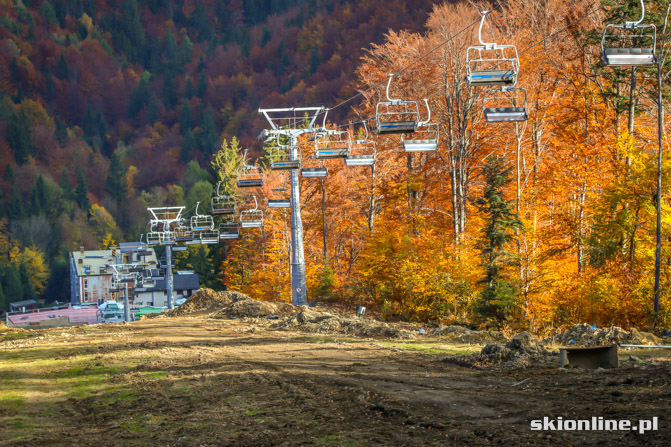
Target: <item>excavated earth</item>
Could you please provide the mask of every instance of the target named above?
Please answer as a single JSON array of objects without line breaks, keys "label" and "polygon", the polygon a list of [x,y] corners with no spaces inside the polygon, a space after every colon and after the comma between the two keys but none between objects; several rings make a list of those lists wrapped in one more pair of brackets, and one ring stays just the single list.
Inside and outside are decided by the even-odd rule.
[{"label": "excavated earth", "polygon": [[[363,320],[326,308],[297,308],[284,304],[259,302],[237,293],[218,294],[207,291],[168,314],[131,323],[33,331],[5,330],[0,332],[0,446],[64,445],[145,446],[426,446],[547,445],[570,446],[668,446],[671,434],[667,403],[671,398],[671,359],[665,351],[641,350],[622,352],[620,369],[560,369],[556,347],[524,333],[510,340],[497,333],[482,333],[452,326],[432,328],[397,324]],[[597,417],[633,420],[659,418],[659,430],[641,434],[631,432],[531,431],[529,421],[543,418],[586,419]]]}]

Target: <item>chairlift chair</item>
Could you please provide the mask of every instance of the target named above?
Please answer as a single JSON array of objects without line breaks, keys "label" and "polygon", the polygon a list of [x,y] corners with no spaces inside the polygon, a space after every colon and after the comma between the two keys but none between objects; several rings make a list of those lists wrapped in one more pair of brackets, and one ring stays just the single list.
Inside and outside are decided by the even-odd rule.
[{"label": "chairlift chair", "polygon": [[151,231],[146,234],[147,244],[150,245],[157,245],[161,244],[163,232],[153,231]]},{"label": "chairlift chair", "polygon": [[199,214],[198,209],[200,202],[197,202],[195,213],[195,215],[190,218],[190,228],[192,232],[210,230],[214,229],[214,221],[212,215],[203,215]]},{"label": "chairlift chair", "polygon": [[311,157],[309,157],[305,160],[316,160],[316,166],[314,162],[307,162],[310,164],[307,166],[304,165],[301,169],[301,176],[305,178],[324,178],[328,176],[328,168],[325,166],[323,166],[321,161]]},{"label": "chairlift chair", "polygon": [[175,235],[174,237],[176,242],[187,242],[193,239],[193,232],[190,228],[180,227],[175,230]]},{"label": "chairlift chair", "polygon": [[386,90],[387,101],[378,102],[376,106],[376,112],[377,134],[384,134],[412,133],[416,130],[420,119],[419,107],[417,101],[412,101],[397,99],[391,99],[389,95],[389,90],[394,74],[390,74]]},{"label": "chairlift chair", "polygon": [[[280,198],[269,198],[267,202],[268,202],[268,207],[276,209],[281,208],[290,208],[291,204],[290,198],[284,196]],[[276,188],[271,191],[278,193],[282,193],[286,192],[286,188]]]},{"label": "chairlift chair", "polygon": [[483,111],[484,117],[487,122],[518,122],[528,120],[527,105],[527,93],[525,89],[503,87],[500,89],[487,89],[483,96]]},{"label": "chairlift chair", "polygon": [[277,136],[277,146],[271,149],[270,157],[270,167],[274,170],[283,170],[300,169],[301,162],[300,161],[300,153],[296,158],[292,157],[292,153],[295,151],[299,152],[299,148],[290,144],[282,144],[281,137],[283,136],[279,134]]},{"label": "chairlift chair", "polygon": [[404,134],[402,137],[402,141],[403,147],[406,152],[426,152],[437,151],[439,144],[439,128],[437,123],[430,123],[431,111],[427,99],[424,99],[428,113],[427,120],[419,123],[415,132],[408,139]]},{"label": "chairlift chair", "polygon": [[219,224],[219,238],[222,240],[230,240],[239,238],[239,226],[238,222],[234,221],[229,221],[231,222],[226,222]]},{"label": "chairlift chair", "polygon": [[466,64],[467,70],[466,81],[469,86],[512,86],[516,85],[520,66],[518,53],[515,45],[502,45],[495,43],[485,43],[482,39],[482,31],[483,25],[487,16],[491,11],[486,11],[482,13],[478,34],[480,45],[471,46],[467,50]]},{"label": "chairlift chair", "polygon": [[315,157],[319,159],[328,159],[345,158],[349,155],[352,145],[350,133],[346,130],[341,131],[329,130],[318,132],[315,136],[314,144],[315,146]]},{"label": "chairlift chair", "polygon": [[653,65],[657,64],[656,51],[656,26],[653,24],[642,24],[645,17],[645,5],[644,0],[640,0],[642,12],[641,17],[638,21],[626,22],[623,24],[609,24],[605,26],[601,42],[602,56],[605,64],[611,66],[640,66]]},{"label": "chairlift chair", "polygon": [[261,228],[263,225],[263,211],[258,209],[258,202],[256,196],[253,196],[255,204],[255,207],[250,209],[242,210],[240,214],[240,226],[243,228]]},{"label": "chairlift chair", "polygon": [[265,171],[260,167],[246,164],[246,158],[247,150],[245,150],[243,157],[243,166],[237,169],[237,187],[262,187],[265,179]]},{"label": "chairlift chair", "polygon": [[347,158],[345,158],[345,165],[349,167],[358,166],[371,166],[375,164],[376,148],[376,143],[368,139],[369,137],[367,126],[364,120],[365,138],[361,140],[356,140],[353,142],[351,151]]},{"label": "chairlift chair", "polygon": [[216,196],[212,197],[211,202],[211,209],[213,215],[222,215],[235,214],[236,210],[236,201],[234,196],[230,196],[224,195],[220,193],[220,189],[222,182],[220,181],[217,186]]},{"label": "chairlift chair", "polygon": [[220,235],[219,230],[217,228],[209,230],[203,231],[199,233],[199,238],[202,244],[210,245],[218,243],[220,239]]},{"label": "chairlift chair", "polygon": [[326,121],[328,110],[325,110],[322,128],[318,132],[314,134],[314,157],[318,159],[327,159],[346,158],[350,152],[352,144],[350,133],[346,130],[328,130],[326,126]]},{"label": "chairlift chair", "polygon": [[172,231],[166,231],[161,233],[161,238],[160,245],[175,245],[177,241],[175,239],[175,233]]}]

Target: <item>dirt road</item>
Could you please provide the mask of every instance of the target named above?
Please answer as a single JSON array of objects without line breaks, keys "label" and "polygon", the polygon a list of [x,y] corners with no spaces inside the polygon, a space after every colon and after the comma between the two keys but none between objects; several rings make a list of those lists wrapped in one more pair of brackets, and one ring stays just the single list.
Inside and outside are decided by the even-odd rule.
[{"label": "dirt road", "polygon": [[[522,369],[490,368],[472,370],[443,360],[451,355],[479,351],[480,346],[445,346],[425,337],[420,341],[394,341],[267,330],[241,321],[194,315],[147,320],[126,324],[93,326],[30,332],[0,332],[0,446],[56,445],[139,446],[281,446],[307,445],[328,446],[483,446],[487,445],[636,446],[667,446],[671,437],[668,413],[671,396],[671,362],[644,356],[642,362],[627,361],[618,370],[560,370],[554,363]],[[608,419],[659,419],[659,430],[641,434],[631,432],[531,431],[530,420],[545,418],[584,419],[601,416]]]}]

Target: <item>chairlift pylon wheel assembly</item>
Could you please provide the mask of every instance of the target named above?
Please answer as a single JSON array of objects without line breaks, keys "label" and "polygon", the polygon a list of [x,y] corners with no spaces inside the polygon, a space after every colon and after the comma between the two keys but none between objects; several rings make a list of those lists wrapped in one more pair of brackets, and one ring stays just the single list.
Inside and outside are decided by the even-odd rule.
[{"label": "chairlift pylon wheel assembly", "polygon": [[483,112],[485,120],[492,123],[505,122],[519,122],[528,120],[527,105],[527,93],[525,89],[503,87],[500,89],[490,89],[486,90],[483,96]]},{"label": "chairlift pylon wheel assembly", "polygon": [[381,101],[376,104],[376,121],[377,127],[376,129],[378,134],[389,134],[410,133],[415,132],[420,121],[420,115],[418,103],[416,101],[412,101],[397,99],[391,99],[389,95],[389,90],[394,73],[390,74],[386,90],[387,101]]},{"label": "chairlift pylon wheel assembly", "polygon": [[467,48],[466,61],[466,66],[467,70],[466,79],[467,84],[474,87],[481,86],[507,86],[512,87],[516,85],[520,66],[518,53],[515,45],[505,45],[483,42],[482,37],[482,29],[486,18],[492,11],[486,11],[482,13],[478,34],[479,45],[472,46]]},{"label": "chairlift pylon wheel assembly", "polygon": [[602,57],[605,65],[622,67],[631,66],[647,66],[657,64],[656,51],[656,26],[652,24],[643,24],[646,10],[644,0],[640,0],[642,10],[640,19],[636,21],[628,21],[623,24],[607,24],[604,29],[601,42]]}]

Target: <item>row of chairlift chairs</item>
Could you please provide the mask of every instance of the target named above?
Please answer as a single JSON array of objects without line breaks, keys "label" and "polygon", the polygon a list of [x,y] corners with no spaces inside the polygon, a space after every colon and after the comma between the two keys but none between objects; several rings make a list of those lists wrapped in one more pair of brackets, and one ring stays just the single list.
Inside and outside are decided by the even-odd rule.
[{"label": "row of chairlift chairs", "polygon": [[[482,13],[478,34],[479,44],[467,49],[467,72],[465,82],[472,87],[489,87],[483,93],[482,110],[486,122],[519,122],[528,120],[526,89],[516,87],[520,69],[519,56],[515,45],[489,43],[482,41],[482,29],[489,11]],[[375,164],[376,150],[375,142],[369,139],[368,129],[364,120],[365,138],[353,141],[348,130],[327,130],[325,111],[323,127],[315,132],[313,137],[314,155],[302,157],[298,146],[292,146],[289,137],[278,134],[269,158],[271,170],[280,171],[299,169],[303,178],[323,178],[328,175],[327,160],[343,159],[346,166],[371,166]],[[387,82],[386,99],[376,105],[376,130],[378,135],[401,134],[403,147],[406,152],[429,152],[438,150],[439,138],[438,124],[431,122],[431,110],[427,99],[423,99],[427,114],[427,120],[421,119],[419,102],[413,100],[391,99],[389,92],[393,77],[393,73]],[[188,223],[178,225],[174,232],[174,242],[214,244],[223,239],[238,239],[240,228],[259,228],[263,226],[263,211],[259,209],[257,198],[253,195],[254,207],[240,210],[238,222],[234,217],[238,210],[235,197],[220,194],[221,182],[217,188],[217,195],[211,199],[212,215],[230,216],[216,228],[212,216],[198,214],[198,207]],[[656,64],[656,25],[642,23],[645,16],[645,4],[641,0],[642,16],[638,21],[607,25],[604,30],[601,43],[604,64],[612,66],[640,66]],[[264,185],[266,174],[262,167],[245,163],[237,172],[237,186],[241,188],[258,188]],[[268,208],[289,208],[291,204],[284,188],[276,188],[268,202]],[[165,243],[161,236],[170,232],[156,230],[147,235],[148,242]]]},{"label": "row of chairlift chairs", "polygon": [[[516,47],[512,45],[483,42],[482,31],[486,18],[491,11],[486,11],[482,15],[478,32],[479,44],[467,48],[466,63],[467,72],[465,82],[472,87],[489,87],[484,92],[482,102],[483,115],[486,122],[519,122],[528,120],[527,103],[527,93],[525,89],[516,87],[520,69],[519,56]],[[642,13],[638,21],[627,21],[622,24],[608,24],[604,29],[601,41],[601,51],[604,64],[608,66],[621,67],[651,66],[657,64],[656,53],[656,25],[643,23],[645,18],[645,0],[640,0]],[[437,149],[438,125],[429,124],[431,110],[424,99],[429,116],[426,122],[420,121],[419,104],[415,101],[395,100],[389,99],[389,87],[393,75],[390,75],[387,87],[387,100],[377,104],[376,111],[377,130],[378,134],[404,133],[403,145],[406,151],[428,151]],[[413,139],[406,139],[405,134],[426,134],[426,138],[413,135]]]}]

